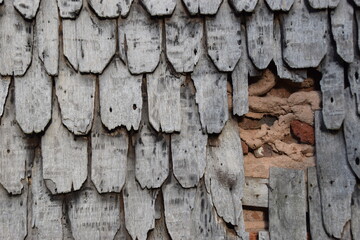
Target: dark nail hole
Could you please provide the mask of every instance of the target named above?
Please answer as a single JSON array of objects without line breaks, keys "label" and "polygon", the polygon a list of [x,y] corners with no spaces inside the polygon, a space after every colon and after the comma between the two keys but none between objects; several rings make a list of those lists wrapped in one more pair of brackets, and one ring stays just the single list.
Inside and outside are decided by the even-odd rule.
[{"label": "dark nail hole", "polygon": [[110,106],[109,111],[112,112],[112,108]]},{"label": "dark nail hole", "polygon": [[136,110],[137,109],[137,105],[135,104],[133,104],[133,110]]},{"label": "dark nail hole", "polygon": [[357,166],[358,165],[360,164],[360,160],[359,157],[356,157],[355,161]]}]

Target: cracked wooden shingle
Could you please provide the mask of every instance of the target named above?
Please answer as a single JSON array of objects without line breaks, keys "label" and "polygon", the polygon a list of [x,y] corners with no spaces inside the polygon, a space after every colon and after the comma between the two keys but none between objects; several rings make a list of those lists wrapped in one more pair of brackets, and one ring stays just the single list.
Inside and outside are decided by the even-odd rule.
[{"label": "cracked wooden shingle", "polygon": [[356,102],[357,113],[360,114],[360,59],[356,54],[353,62],[349,64],[347,74],[351,92],[352,95],[355,96],[356,100],[355,102]]},{"label": "cracked wooden shingle", "polygon": [[99,17],[104,18],[116,18],[120,16],[125,18],[128,14],[130,10],[130,8],[133,2],[133,0],[109,0],[105,1],[101,0],[88,0],[88,3]]},{"label": "cracked wooden shingle", "polygon": [[13,6],[12,1],[5,1],[4,5],[0,9],[0,71],[0,75],[12,75],[19,76],[24,75],[28,68],[31,62],[32,55],[33,37],[33,26],[31,22],[24,19],[21,16],[15,9]]},{"label": "cracked wooden shingle", "polygon": [[120,55],[121,59],[125,62],[132,74],[152,73],[158,65],[160,59],[161,47],[161,40],[162,28],[161,19],[152,18],[139,3],[134,3],[128,17],[125,19],[119,19],[118,22]]},{"label": "cracked wooden shingle", "polygon": [[249,12],[253,12],[258,2],[258,0],[228,0],[229,4],[238,12],[244,12],[242,11]]},{"label": "cracked wooden shingle", "polygon": [[99,194],[94,187],[87,187],[79,192],[72,194],[67,202],[69,218],[72,232],[74,239],[79,240],[113,239],[120,227],[120,196],[116,194]]},{"label": "cracked wooden shingle", "polygon": [[246,33],[241,33],[241,29],[240,18],[237,17],[226,1],[221,6],[219,11],[215,17],[206,17],[205,26],[206,31],[207,49],[208,54],[214,63],[217,68],[221,71],[229,72],[233,71],[236,65],[239,60],[242,53],[241,44],[241,35]]},{"label": "cracked wooden shingle", "polygon": [[265,0],[268,5],[269,6],[271,10],[276,11],[289,11],[292,6],[294,2],[294,0]]},{"label": "cracked wooden shingle", "polygon": [[[340,1],[344,1],[342,0],[308,0],[311,7],[315,9],[321,9],[332,8],[336,8],[338,5]],[[356,1],[358,0],[354,0]],[[348,0],[345,0],[346,1]]]},{"label": "cracked wooden shingle", "polygon": [[84,138],[75,136],[67,130],[67,128],[62,124],[60,110],[57,102],[54,96],[53,105],[52,122],[51,124],[41,139],[41,145],[43,164],[43,177],[47,187],[51,192],[53,194],[68,193],[74,191],[79,190],[85,181],[87,177],[88,153],[88,141]]},{"label": "cracked wooden shingle", "polygon": [[75,20],[64,19],[62,22],[63,38],[63,48],[64,54],[74,69],[84,73],[91,73],[100,74],[108,64],[115,53],[116,49],[116,21],[108,19],[104,20],[100,19],[85,7],[81,12],[78,18]]},{"label": "cracked wooden shingle", "polygon": [[94,75],[85,75],[75,72],[64,60],[60,62],[60,67],[59,76],[55,80],[56,94],[61,111],[61,118],[64,125],[72,132],[77,135],[85,135],[91,130],[94,112],[94,106],[96,78]]},{"label": "cracked wooden shingle", "polygon": [[15,0],[13,1],[14,7],[25,19],[30,20],[34,18],[35,17],[39,7],[40,1],[41,0]]},{"label": "cracked wooden shingle", "polygon": [[173,168],[173,174],[182,186],[185,188],[195,187],[205,172],[206,162],[206,146],[208,137],[202,130],[198,109],[195,100],[195,90],[193,85],[188,82],[181,86],[181,128],[180,133],[173,133],[171,136],[171,148]]},{"label": "cracked wooden shingle", "polygon": [[[83,0],[57,0],[60,16],[63,18],[74,19],[77,17],[81,10],[83,4]],[[42,0],[45,1],[47,0]]]},{"label": "cracked wooden shingle", "polygon": [[153,16],[168,16],[172,15],[177,4],[177,0],[141,0],[141,2],[142,4],[152,17]]},{"label": "cracked wooden shingle", "polygon": [[201,48],[203,33],[203,21],[199,18],[191,18],[183,7],[182,3],[178,3],[174,13],[172,17],[165,19],[166,48],[166,55],[168,60],[172,65],[176,71],[180,73],[188,72],[192,72],[194,68],[198,61],[203,49]]},{"label": "cracked wooden shingle", "polygon": [[317,170],[322,207],[323,220],[325,229],[329,236],[337,238],[341,237],[344,228],[346,224],[351,218],[351,199],[356,180],[347,162],[346,149],[344,138],[342,130],[332,131],[326,129],[323,122],[321,111],[315,111],[315,127]]},{"label": "cracked wooden shingle", "polygon": [[217,12],[223,0],[182,0],[188,11],[191,15],[201,14],[202,15],[215,15]]},{"label": "cracked wooden shingle", "polygon": [[115,58],[105,70],[104,73],[99,76],[100,102],[100,107],[101,119],[104,125],[110,130],[114,129],[121,126],[125,126],[129,132],[133,128],[134,130],[138,130],[141,118],[142,107],[143,104],[141,88],[142,84],[142,75],[131,75],[128,69],[119,58]]},{"label": "cracked wooden shingle", "polygon": [[5,103],[7,98],[10,85],[11,81],[11,78],[9,77],[4,77],[0,76],[0,120],[2,116],[4,111]]},{"label": "cracked wooden shingle", "polygon": [[282,15],[282,32],[283,60],[292,68],[302,68],[317,67],[327,52],[327,45],[326,36],[328,28],[327,20],[328,16],[326,10],[316,11],[310,11],[305,3],[306,0],[295,0],[293,6],[289,12],[289,13]]},{"label": "cracked wooden shingle", "polygon": [[351,232],[354,240],[355,239],[359,239],[360,237],[360,230],[359,226],[360,222],[360,187],[358,186],[356,186],[354,192],[352,196],[351,213]]}]

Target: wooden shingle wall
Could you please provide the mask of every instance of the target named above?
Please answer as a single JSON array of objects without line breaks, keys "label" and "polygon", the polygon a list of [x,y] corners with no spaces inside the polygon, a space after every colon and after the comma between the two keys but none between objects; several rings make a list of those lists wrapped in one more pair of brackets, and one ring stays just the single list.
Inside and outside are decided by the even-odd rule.
[{"label": "wooden shingle wall", "polygon": [[360,1],[352,0],[82,0],[0,0],[0,239],[139,239],[215,239],[264,239],[305,240],[309,236],[313,239],[360,239],[360,196],[357,184],[360,174],[360,140],[358,136],[360,125],[360,64],[358,28],[360,21]]}]

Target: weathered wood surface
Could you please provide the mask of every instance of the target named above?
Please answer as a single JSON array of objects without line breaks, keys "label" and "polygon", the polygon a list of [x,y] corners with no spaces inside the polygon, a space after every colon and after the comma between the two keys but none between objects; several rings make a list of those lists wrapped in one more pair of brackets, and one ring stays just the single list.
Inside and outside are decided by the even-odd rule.
[{"label": "weathered wood surface", "polygon": [[165,19],[166,48],[167,58],[177,72],[181,73],[186,72],[192,72],[199,59],[200,56],[203,50],[201,47],[203,34],[203,21],[198,18],[190,18],[187,13],[182,4],[183,3],[179,3],[176,8],[174,13],[172,17]]},{"label": "weathered wood surface", "polygon": [[[249,70],[248,65],[250,61],[248,56],[247,49],[246,39],[245,34],[241,34],[241,46],[240,44],[241,51],[241,57],[236,66],[233,72],[231,73],[232,85],[233,114],[236,115],[241,116],[245,114],[249,111],[248,96],[248,80]],[[242,27],[242,32],[245,33],[245,27]]]},{"label": "weathered wood surface", "polygon": [[306,220],[306,191],[304,174],[304,170],[299,170],[276,168],[274,167],[270,169],[270,177],[269,181],[270,185],[269,198],[269,230],[271,239],[307,239]]},{"label": "weathered wood surface", "polygon": [[91,133],[92,160],[91,161],[91,179],[99,193],[114,192],[120,192],[125,182],[127,170],[127,157],[129,140],[127,132],[123,130],[110,133],[106,131],[101,122],[100,115],[98,111],[95,115],[94,126]]},{"label": "weathered wood surface", "polygon": [[[242,209],[241,198],[242,200],[245,179],[244,178],[243,155],[239,133],[239,129],[236,122],[233,120],[229,120],[225,126],[221,134],[217,138],[213,140],[216,143],[211,143],[207,148],[207,164],[205,174],[206,187],[211,194],[213,202],[219,216],[223,218],[225,222],[235,225],[239,225],[239,220]],[[231,203],[227,199],[232,199]]]},{"label": "weathered wood surface", "polygon": [[[315,9],[321,9],[332,8],[336,8],[339,3],[340,2],[344,0],[309,0],[308,0],[311,7]],[[356,1],[358,0],[354,0]],[[345,0],[346,1],[348,0]]]},{"label": "weathered wood surface", "polygon": [[147,118],[148,115],[147,106],[144,106],[142,117],[143,117],[139,132],[136,138],[135,151],[136,160],[135,169],[136,178],[142,188],[148,188],[148,189],[161,187],[161,186],[168,176],[169,172],[169,155],[170,149],[168,136],[164,135],[165,134],[155,132],[151,127],[149,122]]},{"label": "weathered wood surface", "polygon": [[360,117],[357,112],[355,97],[351,95],[350,89],[348,87],[345,91],[346,113],[343,128],[345,138],[347,158],[349,164],[356,176],[360,179],[360,128],[359,130],[360,122]]},{"label": "weathered wood surface", "polygon": [[118,58],[115,58],[105,70],[103,74],[99,76],[100,106],[101,119],[104,125],[110,130],[114,129],[121,126],[125,126],[129,132],[133,128],[134,130],[138,130],[141,118],[141,114],[143,102],[141,89],[142,81],[142,75],[131,75],[129,71],[122,61]]},{"label": "weathered wood surface", "polygon": [[[52,79],[46,72],[37,54],[33,54],[33,58],[32,63],[26,74],[24,76],[14,77],[15,87],[15,98],[16,120],[23,131],[28,134],[43,132],[51,119],[52,103]],[[34,51],[38,50],[35,46]]]},{"label": "weathered wood surface", "polygon": [[327,33],[327,11],[320,11],[310,12],[305,3],[306,0],[295,0],[293,5],[289,13],[283,15],[282,22],[282,31],[283,37],[282,41],[283,49],[283,57],[285,62],[292,68],[300,68],[317,67],[327,52],[326,31]]},{"label": "weathered wood surface", "polygon": [[34,18],[38,10],[40,2],[40,0],[13,0],[13,3],[14,7],[25,19],[30,20]]},{"label": "weathered wood surface", "polygon": [[344,81],[344,66],[336,58],[335,53],[335,49],[329,49],[329,53],[325,58],[322,64],[323,69],[322,70],[323,74],[320,82],[322,95],[322,101],[323,107],[322,112],[324,121],[326,128],[333,130],[339,129],[344,121],[345,115],[345,108]]},{"label": "weathered wood surface", "polygon": [[41,144],[43,163],[43,177],[47,187],[51,192],[52,194],[63,193],[79,190],[87,177],[88,153],[87,146],[88,148],[88,143],[86,139],[81,137],[76,137],[65,128],[62,123],[58,103],[54,97],[53,105],[52,122],[47,130],[41,140]]},{"label": "weathered wood surface", "polygon": [[139,3],[134,3],[128,17],[125,19],[119,19],[118,25],[119,27],[119,37],[120,55],[123,61],[126,62],[130,72],[133,74],[149,73],[154,71],[158,64],[160,59],[161,47],[161,37],[162,29],[161,20],[156,18],[152,18],[143,8]]},{"label": "weathered wood surface", "polygon": [[196,188],[192,188],[186,189],[181,186],[174,176],[170,176],[170,181],[165,184],[162,188],[164,199],[164,208],[166,224],[167,228],[172,239],[176,240],[187,239],[193,239],[192,230],[193,224],[191,220],[191,213],[195,202]]},{"label": "weathered wood surface", "polygon": [[322,207],[323,220],[326,232],[331,236],[339,238],[347,221],[349,221],[351,217],[351,197],[355,183],[355,178],[346,159],[346,149],[342,130],[334,131],[326,130],[322,119],[322,115],[320,111],[315,111],[315,127],[316,147],[317,169],[318,176],[322,176],[319,179],[319,185]]},{"label": "weathered wood surface", "polygon": [[268,206],[268,197],[269,193],[268,184],[269,183],[268,179],[245,177],[245,182],[243,194],[242,204],[246,206],[260,207],[264,207],[267,208]]},{"label": "weathered wood surface", "polygon": [[316,171],[316,167],[310,167],[307,171],[307,175],[308,185],[307,183],[308,191],[309,216],[310,224],[309,223],[310,228],[310,232],[312,239],[330,240],[331,239],[326,232],[324,228],[323,221],[322,207],[317,173]]},{"label": "weathered wood surface", "polygon": [[247,39],[248,53],[250,58],[256,67],[260,69],[265,69],[269,64],[273,57],[273,28],[274,16],[273,12],[266,7],[265,0],[259,0],[259,2],[253,13],[247,18],[246,23]]},{"label": "weathered wood surface", "polygon": [[292,69],[288,68],[286,64],[284,63],[282,55],[282,45],[281,40],[282,42],[281,33],[281,28],[280,23],[278,19],[275,19],[274,22],[274,51],[273,49],[274,55],[273,60],[276,66],[277,71],[277,75],[282,79],[289,79],[294,82],[303,82],[307,77],[307,70],[305,69]]},{"label": "weathered wood surface", "polygon": [[193,187],[197,185],[200,179],[204,175],[206,164],[206,155],[207,135],[203,133],[201,126],[198,110],[195,100],[195,87],[188,82],[185,85],[181,86],[181,128],[180,133],[174,133],[171,137],[171,147],[173,170],[174,175],[181,185],[185,188]]},{"label": "weathered wood surface", "polygon": [[116,49],[116,24],[115,20],[100,20],[89,10],[86,8],[81,11],[79,17],[75,20],[62,20],[63,28],[63,46],[64,54],[74,69],[84,73],[102,73],[104,69],[108,64],[115,53]]},{"label": "weathered wood surface", "polygon": [[208,54],[214,63],[217,68],[221,71],[229,72],[233,71],[242,54],[242,48],[240,47],[241,43],[241,29],[240,18],[237,17],[226,0],[221,6],[219,11],[215,17],[207,17],[205,24],[206,28],[206,32],[207,48]]},{"label": "weathered wood surface", "polygon": [[4,113],[1,119],[0,130],[0,151],[0,182],[7,192],[14,195],[21,194],[24,185],[20,182],[25,178],[25,165],[32,157],[33,152],[32,145],[29,140],[21,130],[15,119],[15,102],[14,89],[12,86],[9,90],[9,95],[7,98],[6,104],[4,109]]},{"label": "weathered wood surface", "polygon": [[242,12],[243,11],[248,12],[252,12],[255,8],[258,2],[258,0],[228,0],[230,5],[238,12]]},{"label": "weathered wood surface", "polygon": [[266,2],[270,8],[271,10],[276,11],[289,11],[293,4],[295,0],[266,0]]},{"label": "weathered wood surface", "polygon": [[155,224],[155,201],[159,190],[142,189],[138,182],[136,181],[135,176],[135,158],[134,153],[132,148],[129,153],[128,160],[128,172],[126,182],[123,191],[124,204],[125,218],[125,222],[126,228],[133,239],[146,240],[148,231],[154,228]]},{"label": "weathered wood surface", "polygon": [[2,116],[4,111],[5,103],[6,99],[8,95],[8,92],[11,81],[11,78],[9,77],[4,77],[0,76],[0,120]]},{"label": "weathered wood surface", "polygon": [[[201,14],[206,15],[212,15],[216,14],[223,0],[182,0],[188,11],[191,15]],[[179,2],[178,6],[180,4]]]},{"label": "weathered wood surface", "polygon": [[73,194],[67,202],[69,218],[72,232],[74,239],[81,240],[114,239],[114,237],[120,227],[120,196],[115,194],[99,194],[95,188],[88,187],[75,194]]},{"label": "weathered wood surface", "polygon": [[9,239],[20,240],[24,239],[27,234],[27,196],[28,194],[27,190],[27,186],[25,187],[23,192],[21,195],[13,196],[9,195],[5,189],[1,185],[0,188],[0,239]]},{"label": "weathered wood surface", "polygon": [[341,240],[353,240],[353,239],[351,231],[351,221],[348,221],[345,226],[344,229],[343,234],[342,232]]},{"label": "weathered wood surface", "polygon": [[331,25],[332,35],[336,43],[336,48],[337,52],[342,59],[346,62],[351,63],[354,59],[354,28],[353,30],[354,22],[354,10],[351,4],[346,0],[342,0],[339,4],[335,10],[331,12]]},{"label": "weathered wood surface", "polygon": [[[177,4],[177,0],[169,0],[165,1],[161,0],[141,0],[141,2],[142,4],[152,17],[153,16],[168,16],[172,14]],[[178,3],[181,4],[183,3]]]},{"label": "weathered wood surface", "polygon": [[71,67],[63,61],[61,61],[59,68],[60,69],[58,78],[55,79],[56,95],[60,105],[62,121],[65,126],[72,132],[77,135],[86,135],[90,130],[92,125],[94,110],[94,102],[96,79],[94,75],[83,75],[74,71]]},{"label": "weathered wood surface", "polygon": [[354,239],[360,239],[360,227],[359,229],[360,223],[360,190],[359,186],[355,186],[355,188],[354,192],[352,196],[351,215],[351,230],[353,238]]},{"label": "weathered wood surface", "polygon": [[270,237],[269,232],[265,231],[259,231],[258,234],[258,240],[270,240]]},{"label": "weathered wood surface", "polygon": [[219,73],[215,66],[207,56],[203,55],[200,59],[199,62],[191,76],[192,80],[193,79],[196,90],[196,101],[199,107],[200,118],[203,130],[210,134],[211,133],[220,133],[228,119],[227,83],[227,75],[224,73]]},{"label": "weathered wood surface", "polygon": [[31,228],[32,226],[31,235],[31,239],[35,239],[40,240],[46,239],[63,240],[63,228],[61,220],[62,216],[62,208],[63,202],[61,198],[57,198],[51,195],[50,191],[48,190],[46,186],[43,178],[41,152],[39,147],[35,152],[35,157],[32,165],[31,178],[31,192],[32,196],[31,200],[32,205],[31,206],[32,217]]},{"label": "weathered wood surface", "polygon": [[351,93],[356,99],[356,105],[357,113],[360,114],[360,58],[357,56],[356,55],[353,62],[349,64],[347,74],[350,87]]},{"label": "weathered wood surface", "polygon": [[120,16],[125,18],[128,14],[130,10],[133,0],[109,0],[105,1],[101,0],[88,0],[88,2],[91,7],[99,17],[104,18],[116,18]]},{"label": "weathered wood surface", "polygon": [[178,76],[172,73],[170,67],[168,65],[164,56],[162,56],[159,64],[156,70],[151,74],[147,74],[147,93],[149,116],[149,121],[151,125],[156,131],[160,131],[164,132],[169,133],[176,131],[180,131],[181,126],[180,97],[180,86],[185,80],[185,76],[178,75]]},{"label": "weathered wood surface", "polygon": [[7,0],[4,4],[0,9],[0,74],[3,75],[16,75],[14,76],[24,75],[29,66],[31,62],[32,55],[33,37],[33,28],[32,23],[25,20],[21,16],[15,9],[13,5],[13,1]]},{"label": "weathered wood surface", "polygon": [[79,13],[82,7],[83,1],[84,0],[57,0],[59,11],[60,16],[63,18],[75,19]]},{"label": "weathered wood surface", "polygon": [[155,220],[155,225],[154,230],[149,233],[148,240],[171,240],[171,238],[169,235],[165,222],[164,216],[161,216],[161,218],[157,220]]},{"label": "weathered wood surface", "polygon": [[36,37],[35,37],[38,49],[38,53],[34,52],[34,55],[38,54],[38,56],[43,63],[47,73],[53,76],[58,74],[59,48],[59,19],[57,5],[56,0],[42,0],[41,2],[39,11],[36,17]]}]

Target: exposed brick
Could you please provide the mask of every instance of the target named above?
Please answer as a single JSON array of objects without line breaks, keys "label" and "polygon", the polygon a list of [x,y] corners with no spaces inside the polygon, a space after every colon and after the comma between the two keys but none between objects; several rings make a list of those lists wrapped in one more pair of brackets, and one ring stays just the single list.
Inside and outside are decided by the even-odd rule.
[{"label": "exposed brick", "polygon": [[297,120],[293,120],[290,125],[291,126],[291,130],[294,135],[299,141],[303,143],[307,143],[313,145],[315,144],[314,128],[310,125],[303,122]]}]

